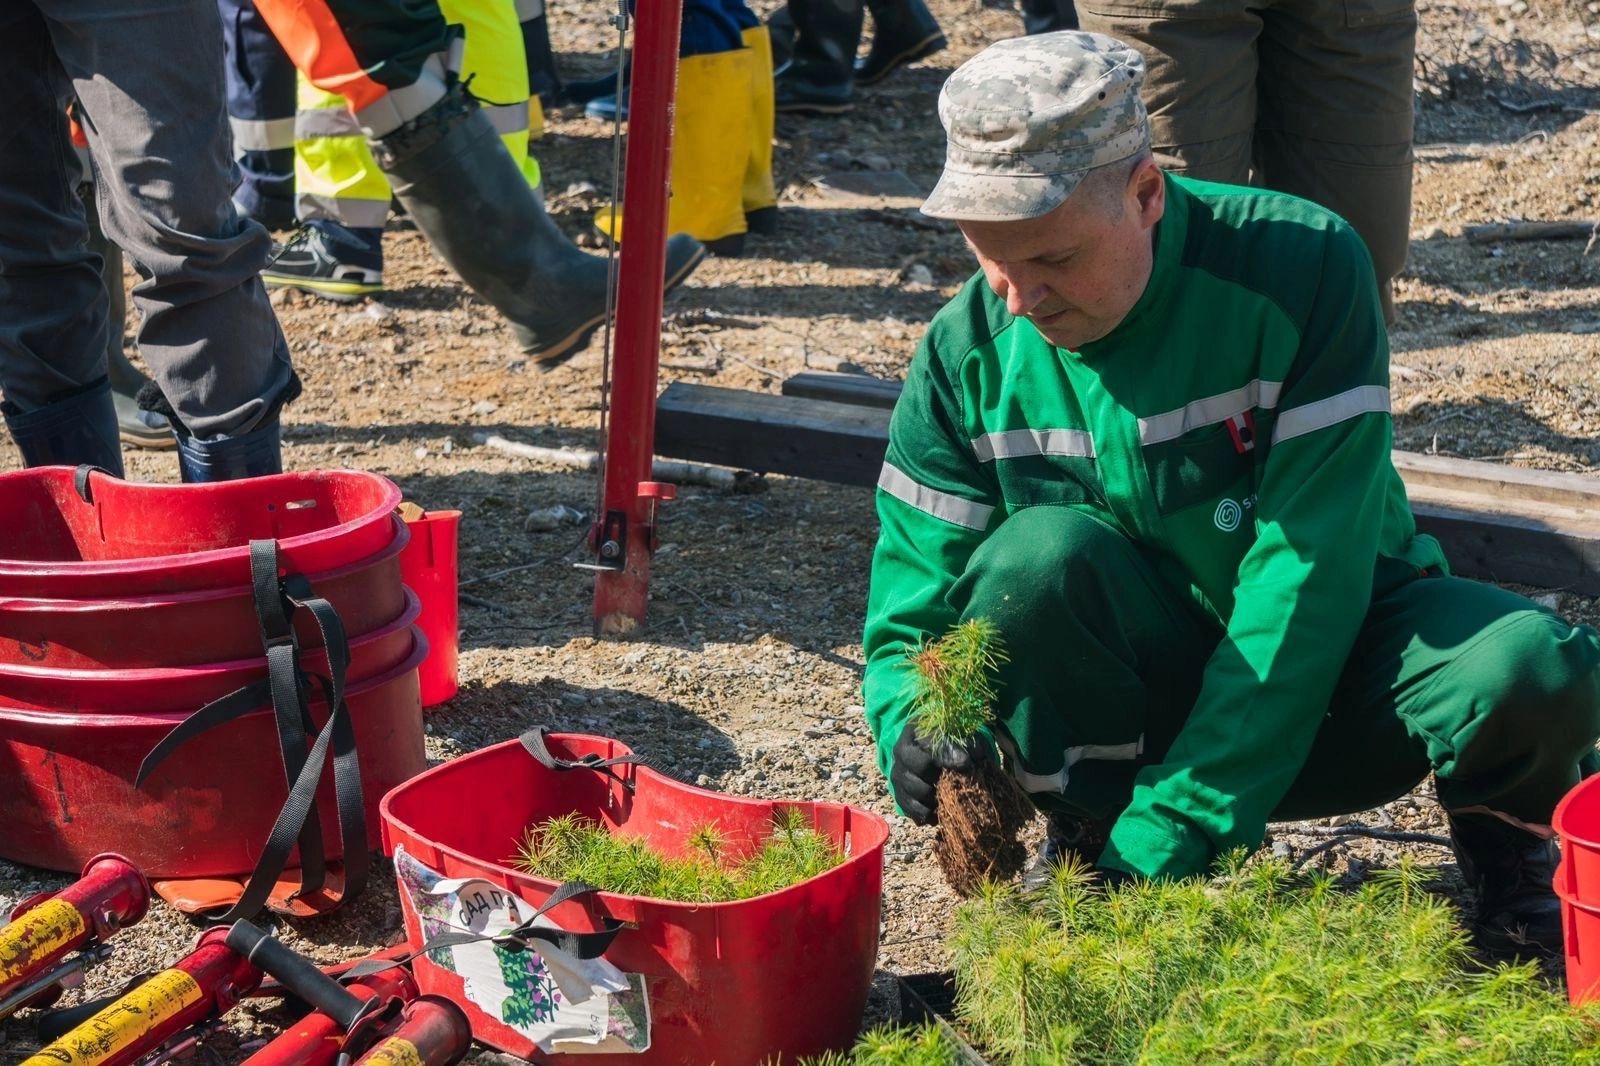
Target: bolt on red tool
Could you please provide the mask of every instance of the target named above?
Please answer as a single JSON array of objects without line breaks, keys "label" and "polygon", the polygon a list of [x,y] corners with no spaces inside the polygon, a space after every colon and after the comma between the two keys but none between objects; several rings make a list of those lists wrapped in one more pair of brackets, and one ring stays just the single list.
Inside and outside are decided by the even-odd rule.
[{"label": "bolt on red tool", "polygon": [[135,1062],[156,1064],[168,1061],[176,1052],[191,1047],[205,1030],[259,984],[262,972],[224,942],[228,931],[217,927],[202,934],[194,951],[171,967],[147,979],[25,1061],[21,1066],[126,1066]]},{"label": "bolt on red tool", "polygon": [[227,935],[227,945],[274,978],[285,989],[314,1007],[312,1013],[246,1061],[244,1066],[340,1066],[352,1062],[374,1066],[446,1066],[461,1061],[471,1046],[470,1022],[462,1010],[443,997],[420,996],[409,975],[396,964],[357,979],[349,986],[341,985],[310,961],[246,920],[233,924]]},{"label": "bolt on red tool", "polygon": [[110,956],[109,938],[119,930],[140,920],[149,909],[150,887],[141,872],[123,857],[105,853],[89,860],[78,881],[55,893],[42,893],[23,901],[13,910],[10,923],[0,928],[0,1020],[25,1006],[48,1006],[64,987],[80,983],[82,973]]}]

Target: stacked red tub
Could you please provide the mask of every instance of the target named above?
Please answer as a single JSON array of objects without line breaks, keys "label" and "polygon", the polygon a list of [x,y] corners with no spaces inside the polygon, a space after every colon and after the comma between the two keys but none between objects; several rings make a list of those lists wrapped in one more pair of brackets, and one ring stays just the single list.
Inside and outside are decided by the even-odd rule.
[{"label": "stacked red tub", "polygon": [[[282,590],[328,601],[347,635],[333,658],[345,663],[343,699],[353,731],[369,845],[379,839],[378,801],[388,790],[425,769],[418,672],[428,646],[416,625],[419,603],[402,583],[400,566],[410,531],[396,513],[401,493],[387,478],[353,471],[294,473],[209,485],[149,485],[58,466],[0,475],[0,691],[0,858],[72,872],[97,853],[116,850],[139,865],[163,895],[186,910],[210,910],[237,900],[290,793],[271,699],[188,740],[136,785],[141,764],[158,742],[199,708],[268,677],[266,641],[257,608],[264,593],[252,586],[251,541],[274,541]],[[291,616],[308,715],[307,746],[327,721],[329,658],[311,611],[297,608]],[[315,806],[326,860],[338,860],[342,838],[331,774],[318,787]],[[292,911],[296,878],[286,874],[273,899]]]}]

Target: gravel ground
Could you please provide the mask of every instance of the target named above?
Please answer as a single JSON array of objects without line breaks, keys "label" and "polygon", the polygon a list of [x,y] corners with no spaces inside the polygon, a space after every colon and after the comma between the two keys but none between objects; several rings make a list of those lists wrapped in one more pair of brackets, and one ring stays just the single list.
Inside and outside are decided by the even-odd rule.
[{"label": "gravel ground", "polygon": [[[428,756],[443,761],[540,724],[616,736],[689,780],[743,795],[841,800],[893,817],[862,718],[860,634],[874,524],[869,491],[777,477],[757,496],[686,487],[664,513],[648,631],[624,643],[590,637],[591,578],[578,568],[583,520],[545,530],[527,516],[560,505],[593,514],[594,479],[473,445],[475,431],[548,446],[597,445],[599,345],[550,375],[530,371],[492,311],[465,290],[405,224],[391,224],[387,294],[379,301],[340,307],[285,293],[274,297],[307,389],[287,417],[286,461],[291,468],[355,467],[386,473],[426,508],[462,508],[461,572],[473,601],[462,608],[462,694],[428,718]],[[1419,145],[1411,264],[1400,284],[1393,381],[1399,447],[1587,473],[1599,462],[1600,259],[1577,241],[1472,243],[1462,233],[1472,223],[1600,217],[1599,4],[1425,2],[1418,75]],[[1021,32],[1016,12],[957,0],[934,0],[951,49],[865,93],[855,115],[835,121],[779,117],[778,173],[785,211],[781,236],[752,242],[746,259],[709,261],[667,304],[662,378],[774,392],[795,371],[853,366],[886,377],[902,377],[923,324],[973,269],[956,231],[904,208],[829,199],[816,182],[833,171],[897,169],[925,191],[936,177],[942,150],[932,100],[943,77],[987,42]],[[950,898],[930,854],[931,834],[897,818],[887,854],[879,980],[869,1020],[892,1012],[892,975],[942,968]],[[609,185],[610,132],[570,109],[558,112],[539,146],[553,213],[576,236]],[[399,934],[398,905],[385,867],[367,896],[337,916],[282,925],[284,936],[320,960],[332,963],[390,942]],[[1432,844],[1360,838],[1328,845],[1330,826],[1274,826],[1271,851],[1354,873],[1391,863],[1405,850],[1442,863],[1448,854]],[[182,954],[197,927],[159,905],[87,987],[98,994]],[[568,75],[599,72],[614,41],[602,9],[557,4],[551,20]],[[1427,788],[1356,820],[1386,830],[1438,836],[1443,821]],[[0,862],[0,905],[66,882],[64,876]],[[277,1017],[268,1003],[233,1013],[223,1058]],[[175,481],[171,455],[132,454],[130,477]],[[1587,621],[1600,614],[1590,598],[1528,589]],[[14,1021],[0,1050],[5,1062],[27,1056],[27,1025]],[[1,440],[0,470],[20,465],[14,448]]]}]

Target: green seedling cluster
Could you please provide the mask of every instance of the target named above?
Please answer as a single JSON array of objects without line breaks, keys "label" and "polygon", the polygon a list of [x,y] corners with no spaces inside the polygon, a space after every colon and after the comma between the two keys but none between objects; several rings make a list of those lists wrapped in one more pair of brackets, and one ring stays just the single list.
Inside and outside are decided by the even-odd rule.
[{"label": "green seedling cluster", "polygon": [[917,687],[911,718],[921,738],[931,745],[942,743],[964,746],[992,722],[996,695],[995,672],[1007,659],[997,626],[987,619],[977,618],[961,622],[940,638],[925,642],[907,658],[916,671]]},{"label": "green seedling cluster", "polygon": [[724,902],[750,898],[792,886],[837,866],[844,858],[832,842],[812,829],[801,812],[792,808],[777,811],[772,832],[759,849],[740,862],[729,863],[727,838],[714,824],[697,827],[687,838],[688,858],[665,858],[638,839],[615,836],[597,821],[576,814],[558,817],[530,828],[519,845],[512,865],[524,872],[554,881],[582,881],[608,892],[683,902]]},{"label": "green seedling cluster", "polygon": [[[1007,1066],[1239,1064],[1513,1066],[1517,1064],[1600,1063],[1600,1004],[1571,1009],[1563,991],[1532,964],[1485,966],[1473,956],[1453,905],[1429,891],[1430,871],[1408,860],[1350,892],[1325,875],[1296,876],[1282,863],[1245,864],[1237,855],[1214,880],[1137,884],[1101,893],[1086,868],[1064,865],[1047,887],[1026,896],[998,885],[959,908],[953,939],[959,1024],[988,1062]],[[949,1066],[961,1060],[933,1028],[870,1033],[849,1054],[817,1059],[819,1066]]]},{"label": "green seedling cluster", "polygon": [[1495,1065],[1600,1061],[1600,1010],[1574,1010],[1533,965],[1486,967],[1474,958],[1453,905],[1428,891],[1429,872],[1409,860],[1349,892],[1325,875],[1295,876],[1283,862],[1246,865],[1239,855],[1211,882],[1142,883],[1100,894],[1086,868],[1062,867],[1047,887],[1027,897],[997,886],[959,909],[953,942],[961,1023],[996,1061],[1026,1066],[1062,1062],[1177,1064],[1206,1063],[1453,1063]]}]

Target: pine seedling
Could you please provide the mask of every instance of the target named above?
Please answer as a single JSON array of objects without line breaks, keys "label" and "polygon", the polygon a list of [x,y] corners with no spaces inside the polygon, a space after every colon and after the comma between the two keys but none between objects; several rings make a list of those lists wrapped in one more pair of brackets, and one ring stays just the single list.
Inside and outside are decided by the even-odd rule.
[{"label": "pine seedling", "polygon": [[959,623],[940,639],[924,642],[909,657],[917,675],[917,690],[911,718],[924,742],[931,746],[949,744],[959,747],[970,743],[994,721],[993,704],[997,696],[994,674],[1008,659],[997,627],[989,619],[975,618]]}]

